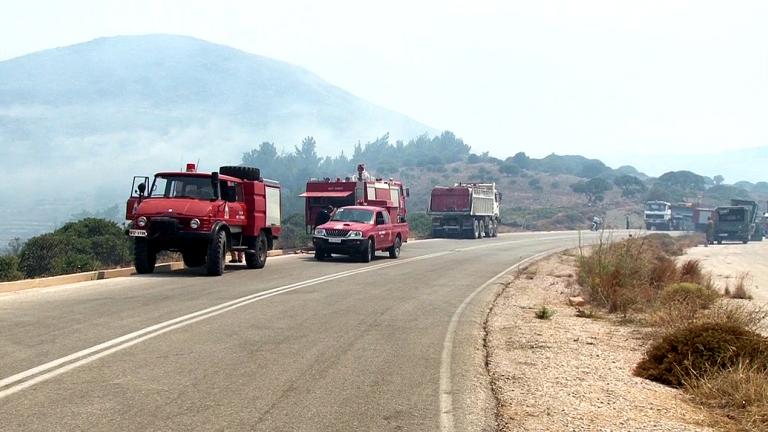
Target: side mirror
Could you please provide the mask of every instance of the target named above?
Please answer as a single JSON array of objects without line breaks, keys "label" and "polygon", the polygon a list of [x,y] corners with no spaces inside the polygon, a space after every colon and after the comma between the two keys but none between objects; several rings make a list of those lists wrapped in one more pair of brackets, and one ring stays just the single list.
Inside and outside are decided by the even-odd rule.
[{"label": "side mirror", "polygon": [[214,200],[218,200],[220,196],[219,191],[219,173],[215,171],[211,173],[211,184],[213,192]]},{"label": "side mirror", "polygon": [[139,196],[143,196],[145,194],[146,190],[146,185],[144,182],[137,184],[137,191],[139,195]]}]

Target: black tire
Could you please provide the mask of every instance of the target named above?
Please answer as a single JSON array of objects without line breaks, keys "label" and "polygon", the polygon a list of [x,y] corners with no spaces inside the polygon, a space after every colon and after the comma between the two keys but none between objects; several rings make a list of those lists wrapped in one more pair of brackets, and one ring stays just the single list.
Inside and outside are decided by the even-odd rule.
[{"label": "black tire", "polygon": [[483,229],[483,234],[485,238],[490,238],[492,235],[492,222],[488,221],[489,222],[484,222],[483,225],[484,231]]},{"label": "black tire", "polygon": [[749,240],[747,239],[743,239],[742,242],[743,244],[747,244]]},{"label": "black tire", "polygon": [[473,220],[473,239],[477,239],[481,238],[481,232],[480,228],[481,228],[480,224],[477,220]]},{"label": "black tire", "polygon": [[260,170],[259,168],[244,166],[223,166],[218,169],[220,174],[238,178],[245,180],[252,181],[262,181]]},{"label": "black tire", "polygon": [[316,247],[314,254],[314,256],[315,260],[319,261],[323,261],[326,257],[326,253],[324,250],[317,248]]},{"label": "black tire", "polygon": [[226,247],[226,234],[224,230],[219,230],[210,243],[207,252],[206,267],[206,271],[209,276],[219,276],[223,274],[225,266],[227,248]]},{"label": "black tire", "polygon": [[152,246],[150,241],[145,238],[140,237],[135,239],[134,248],[134,263],[135,269],[138,274],[150,274],[154,271],[156,263],[156,252]]},{"label": "black tire", "polygon": [[365,243],[365,251],[363,251],[361,257],[361,261],[367,263],[372,261],[375,257],[375,244],[374,240],[369,238]]},{"label": "black tire", "polygon": [[491,237],[495,237],[494,238],[498,236],[498,226],[497,222],[492,222]]},{"label": "black tire", "polygon": [[262,231],[256,238],[249,238],[249,249],[251,249],[255,252],[246,251],[245,258],[247,268],[252,269],[262,269],[266,265],[268,245],[266,236]]},{"label": "black tire", "polygon": [[402,243],[401,237],[398,235],[395,240],[394,244],[388,249],[389,257],[393,259],[397,259],[400,255]]},{"label": "black tire", "polygon": [[182,251],[183,261],[186,267],[200,267],[206,264],[206,255],[207,251],[204,249],[200,249],[196,248],[194,249],[189,249]]},{"label": "black tire", "polygon": [[722,245],[722,240],[717,240],[717,244],[720,245]]}]

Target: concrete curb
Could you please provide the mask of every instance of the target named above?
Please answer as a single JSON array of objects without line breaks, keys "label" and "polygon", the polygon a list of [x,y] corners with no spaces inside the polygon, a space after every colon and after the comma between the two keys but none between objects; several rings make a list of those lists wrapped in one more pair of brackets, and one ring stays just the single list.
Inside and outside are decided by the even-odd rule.
[{"label": "concrete curb", "polygon": [[[107,270],[102,270],[50,277],[31,279],[27,279],[9,282],[0,282],[0,293],[5,293],[37,288],[42,288],[97,280],[110,279],[121,277],[128,277],[136,274],[133,267]],[[155,267],[155,271],[160,273],[177,271],[185,268],[183,262],[173,262],[160,264]],[[268,251],[268,257],[280,256],[288,253],[290,251],[276,250]]]}]

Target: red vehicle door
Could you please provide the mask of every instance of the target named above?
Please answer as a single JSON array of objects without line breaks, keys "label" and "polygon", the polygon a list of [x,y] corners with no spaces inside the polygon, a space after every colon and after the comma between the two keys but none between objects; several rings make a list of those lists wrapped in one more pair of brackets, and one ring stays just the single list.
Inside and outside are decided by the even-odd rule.
[{"label": "red vehicle door", "polygon": [[393,242],[392,229],[391,221],[388,212],[377,211],[375,216],[376,244],[377,248],[382,247],[382,248],[391,246]]}]

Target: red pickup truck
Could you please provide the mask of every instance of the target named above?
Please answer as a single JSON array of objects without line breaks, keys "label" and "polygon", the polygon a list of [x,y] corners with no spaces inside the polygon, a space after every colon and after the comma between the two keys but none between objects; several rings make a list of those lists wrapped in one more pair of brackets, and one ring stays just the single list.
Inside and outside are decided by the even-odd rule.
[{"label": "red pickup truck", "polygon": [[387,251],[390,258],[399,258],[401,247],[408,240],[409,230],[407,222],[392,223],[388,210],[384,208],[372,206],[347,206],[336,209],[332,216],[330,221],[315,228],[313,235],[313,242],[315,249],[315,259],[322,260],[329,257],[333,254],[339,254],[358,257],[362,262],[369,262],[374,259],[376,251]]}]

